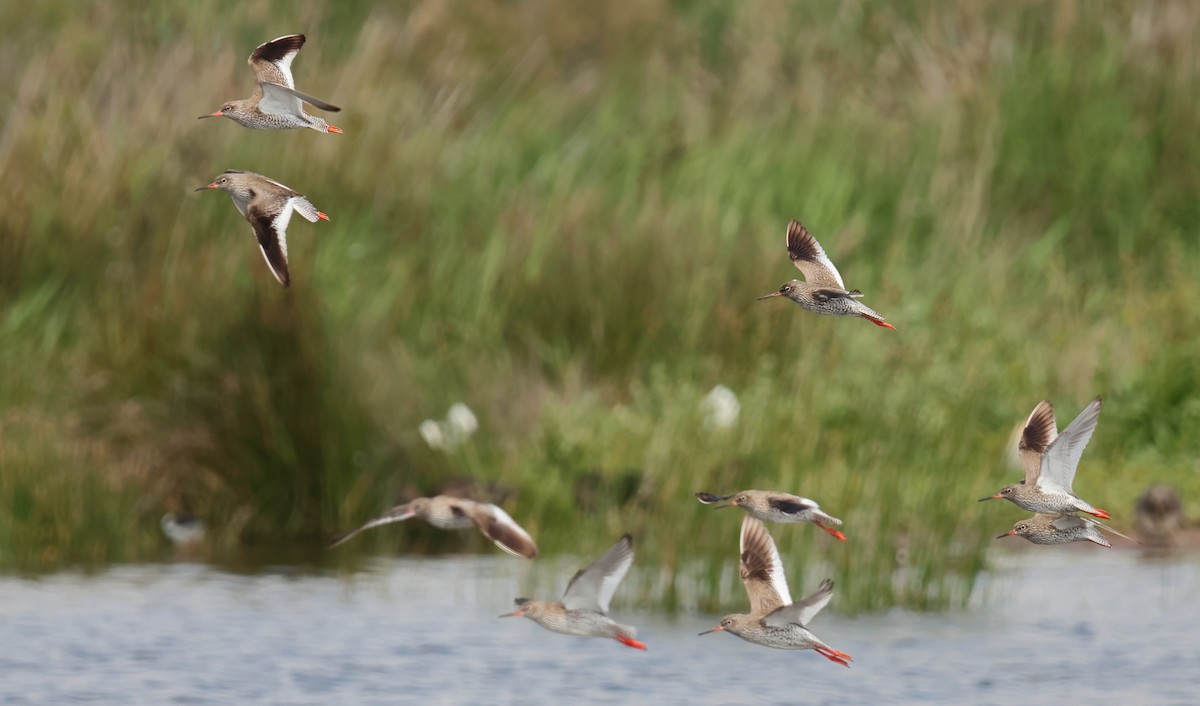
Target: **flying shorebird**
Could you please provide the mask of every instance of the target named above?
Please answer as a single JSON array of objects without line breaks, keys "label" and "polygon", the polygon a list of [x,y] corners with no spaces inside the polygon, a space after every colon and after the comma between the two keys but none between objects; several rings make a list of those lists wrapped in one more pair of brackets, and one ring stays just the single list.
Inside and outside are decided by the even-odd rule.
[{"label": "flying shorebird", "polygon": [[572,577],[560,601],[533,600],[526,598],[514,599],[518,609],[498,617],[527,617],[549,631],[578,636],[612,638],[629,647],[646,650],[646,646],[636,639],[637,629],[617,623],[607,616],[612,596],[631,566],[634,556],[631,536],[626,534],[600,558]]},{"label": "flying shorebird", "polygon": [[1151,485],[1139,496],[1134,508],[1135,515],[1134,524],[1135,531],[1151,549],[1164,549],[1174,544],[1184,524],[1181,499],[1178,492],[1170,486],[1161,483]]},{"label": "flying shorebird", "polygon": [[161,519],[160,523],[165,535],[175,544],[179,546],[194,545],[203,540],[206,534],[206,528],[204,522],[195,516],[185,512],[179,513],[167,512]]},{"label": "flying shorebird", "polygon": [[854,316],[864,318],[879,326],[894,330],[894,326],[886,322],[881,314],[856,300],[864,295],[858,290],[846,290],[842,277],[819,243],[801,223],[794,219],[789,222],[786,232],[786,243],[790,258],[805,277],[805,281],[792,280],[784,284],[775,292],[758,298],[759,300],[781,296],[787,297],[805,309],[818,314],[838,316]]},{"label": "flying shorebird", "polygon": [[533,559],[537,554],[537,547],[530,535],[511,518],[505,511],[496,505],[444,495],[428,498],[419,498],[395,507],[344,536],[332,545],[331,549],[344,543],[364,530],[417,517],[440,529],[462,529],[474,526],[501,549],[513,555]]},{"label": "flying shorebird", "polygon": [[295,90],[290,64],[306,41],[303,33],[283,36],[259,45],[248,59],[248,63],[255,73],[257,84],[251,98],[227,102],[217,111],[198,118],[227,117],[247,128],[275,130],[307,128],[326,133],[343,133],[340,128],[330,125],[322,118],[310,115],[304,111],[302,101],[325,111],[338,112],[340,108]]},{"label": "flying shorebird", "polygon": [[753,490],[747,490],[733,495],[721,496],[703,492],[694,493],[702,504],[712,504],[727,500],[731,501],[725,505],[716,505],[717,509],[728,507],[739,507],[760,520],[782,523],[811,523],[843,542],[847,540],[844,534],[828,525],[843,525],[842,520],[825,513],[816,502],[810,499],[780,492]]},{"label": "flying shorebird", "polygon": [[1039,514],[1062,515],[1083,512],[1104,519],[1109,519],[1109,513],[1094,507],[1073,493],[1072,483],[1080,458],[1096,427],[1102,404],[1101,398],[1097,397],[1061,433],[1056,435],[1053,408],[1049,401],[1044,400],[1037,405],[1026,422],[1019,446],[1019,453],[1025,468],[1025,479],[1021,483],[1004,486],[998,493],[978,500],[1007,499],[1023,509]]},{"label": "flying shorebird", "polygon": [[1111,547],[1111,542],[1098,530],[1102,529],[1131,541],[1135,540],[1090,517],[1071,514],[1061,515],[1037,514],[1032,517],[1015,523],[1011,531],[996,537],[998,539],[1010,536],[1020,536],[1035,544],[1046,545],[1064,544],[1077,541],[1089,541],[1105,547]]},{"label": "flying shorebird", "polygon": [[848,667],[852,657],[825,644],[807,629],[807,624],[832,600],[833,582],[826,578],[815,592],[796,603],[792,603],[780,555],[764,524],[748,513],[743,519],[740,544],[740,573],[750,601],[750,614],[733,614],[723,617],[718,625],[700,634],[722,631],[729,632],[749,642],[779,649],[811,649],[832,661]]},{"label": "flying shorebird", "polygon": [[287,186],[256,173],[236,170],[226,170],[211,183],[195,190],[221,189],[230,195],[239,211],[252,226],[262,253],[275,278],[286,288],[290,283],[287,255],[286,229],[294,210],[307,220],[314,223],[319,220],[329,221],[329,217],[317,209],[303,195]]}]

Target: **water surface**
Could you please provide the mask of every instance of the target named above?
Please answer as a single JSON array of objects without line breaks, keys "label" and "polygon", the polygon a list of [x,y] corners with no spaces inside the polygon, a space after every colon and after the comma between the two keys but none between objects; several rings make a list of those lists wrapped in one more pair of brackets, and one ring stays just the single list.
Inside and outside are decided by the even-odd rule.
[{"label": "water surface", "polygon": [[1044,703],[1195,704],[1200,693],[1197,636],[1200,626],[1200,559],[1193,555],[1150,563],[1132,552],[1048,548],[1000,555],[965,611],[936,614],[897,611],[851,618],[826,610],[811,625],[825,642],[855,656],[854,668],[844,669],[812,653],[765,649],[721,633],[698,637],[720,616],[687,614],[671,617],[623,610],[619,591],[612,607],[615,618],[638,626],[648,653],[607,641],[549,634],[528,620],[496,618],[522,591],[527,564],[503,556],[381,560],[354,578],[276,574],[233,575],[190,563],[120,567],[92,576],[61,574],[35,580],[0,578],[0,704],[386,704],[574,704],[1040,704]]}]

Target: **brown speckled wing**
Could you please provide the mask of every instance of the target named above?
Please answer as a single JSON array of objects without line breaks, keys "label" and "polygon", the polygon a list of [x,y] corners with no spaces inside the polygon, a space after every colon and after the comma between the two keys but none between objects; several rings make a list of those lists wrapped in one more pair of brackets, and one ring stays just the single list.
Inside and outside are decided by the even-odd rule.
[{"label": "brown speckled wing", "polygon": [[845,292],[845,286],[840,274],[819,243],[803,225],[796,220],[790,220],[786,233],[786,241],[789,257],[804,276],[807,282],[814,285],[822,285]]},{"label": "brown speckled wing", "polygon": [[1048,400],[1043,400],[1037,404],[1025,423],[1018,447],[1018,453],[1025,470],[1025,484],[1030,485],[1035,483],[1040,473],[1042,455],[1057,436],[1057,429],[1053,406]]},{"label": "brown speckled wing", "polygon": [[[280,37],[259,45],[248,59],[248,63],[255,73],[257,82],[276,84],[295,89],[290,65],[294,58],[306,41],[304,34],[295,34]],[[261,95],[262,87],[256,87],[256,97]]]},{"label": "brown speckled wing", "polygon": [[291,207],[272,210],[259,201],[253,201],[247,208],[246,217],[253,227],[261,251],[275,278],[286,288],[291,284],[287,261],[286,228],[291,212]]},{"label": "brown speckled wing", "polygon": [[538,551],[535,542],[527,532],[521,527],[502,509],[494,505],[469,501],[457,504],[456,507],[464,507],[471,519],[485,536],[503,550],[513,555],[531,559],[536,557]]},{"label": "brown speckled wing", "polygon": [[791,603],[790,593],[783,570],[782,561],[774,542],[762,522],[748,514],[743,517],[740,546],[741,556],[741,576],[750,601],[752,615],[762,617],[780,607]]}]

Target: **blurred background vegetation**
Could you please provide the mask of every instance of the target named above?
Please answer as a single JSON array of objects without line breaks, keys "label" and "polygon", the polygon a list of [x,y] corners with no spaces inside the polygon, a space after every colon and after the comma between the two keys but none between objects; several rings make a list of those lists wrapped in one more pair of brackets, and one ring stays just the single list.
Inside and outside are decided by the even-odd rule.
[{"label": "blurred background vegetation", "polygon": [[[209,522],[208,557],[233,566],[255,552],[267,561],[335,562],[350,570],[373,552],[494,551],[481,539],[408,523],[369,533],[333,555],[320,552],[329,539],[397,502],[467,480],[487,488],[538,540],[545,555],[595,556],[626,530],[638,537],[640,571],[628,599],[659,605],[740,606],[735,568],[739,517],[698,505],[691,493],[777,487],[811,497],[845,520],[845,546],[812,527],[774,527],[798,595],[827,574],[838,579],[841,610],[956,605],[966,594],[997,534],[1023,515],[1010,504],[974,502],[1019,476],[1007,459],[1013,429],[1042,397],[1054,400],[1063,426],[1096,394],[1107,403],[1075,488],[1128,529],[1133,498],[1151,480],[1179,486],[1192,515],[1200,483],[1200,381],[1197,374],[1200,193],[1200,5],[1191,3],[827,2],[415,0],[395,3],[240,0],[208,3],[14,3],[0,7],[0,569],[25,573],[169,557],[158,519],[167,511],[191,511]],[[309,37],[294,67],[298,88],[344,107],[333,121],[347,134],[248,131],[228,121],[194,119],[253,89],[245,58],[258,43],[294,31]],[[304,192],[333,222],[290,224],[292,289],[277,286],[227,196],[191,191],[228,167],[258,171]],[[810,315],[782,300],[754,301],[794,275],[782,242],[791,217],[809,225],[846,277],[898,330]],[[416,431],[458,401],[474,409],[481,429],[455,449],[432,449]],[[742,414],[730,429],[706,426],[701,400],[718,383],[737,393]]]}]

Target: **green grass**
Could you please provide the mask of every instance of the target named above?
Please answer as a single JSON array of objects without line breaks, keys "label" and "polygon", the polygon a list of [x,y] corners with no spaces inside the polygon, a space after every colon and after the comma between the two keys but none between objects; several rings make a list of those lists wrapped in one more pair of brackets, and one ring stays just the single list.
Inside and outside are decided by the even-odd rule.
[{"label": "green grass", "polygon": [[[1151,480],[1175,483],[1196,515],[1200,383],[1194,365],[1200,327],[1198,78],[1191,54],[1200,8],[1152,3],[1094,7],[918,2],[798,4],[610,1],[581,8],[540,1],[392,5],[250,2],[141,9],[114,1],[81,12],[53,2],[0,10],[0,368],[0,538],[0,568],[27,572],[166,556],[157,518],[184,507],[210,520],[213,558],[233,564],[240,552],[282,544],[314,548],[393,503],[463,476],[516,489],[508,508],[549,553],[597,554],[627,530],[639,545],[643,602],[715,609],[736,585],[737,518],[697,504],[691,492],[780,487],[812,497],[846,521],[847,546],[811,528],[775,528],[797,592],[832,574],[845,610],[959,605],[984,562],[984,551],[1021,511],[973,501],[1017,476],[1003,461],[1010,432],[1043,396],[1054,400],[1063,425],[1096,393],[1107,403],[1075,488],[1128,529],[1133,499]],[[345,107],[333,120],[346,135],[250,132],[227,121],[194,119],[251,88],[244,58],[258,42],[295,30],[310,37],[294,68],[300,88]],[[293,287],[283,292],[270,277],[244,223],[224,194],[191,192],[225,168],[253,169],[301,190],[334,220],[314,225],[295,219],[289,230]],[[782,301],[754,301],[793,275],[781,243],[790,217],[809,225],[846,276],[899,330],[809,315]],[[487,551],[482,541],[409,526],[370,533],[331,559],[349,566],[372,550]],[[482,430],[449,453],[427,448],[415,428],[462,400],[477,412]],[[737,391],[743,410],[736,429],[707,430],[699,401],[718,382]]]}]

